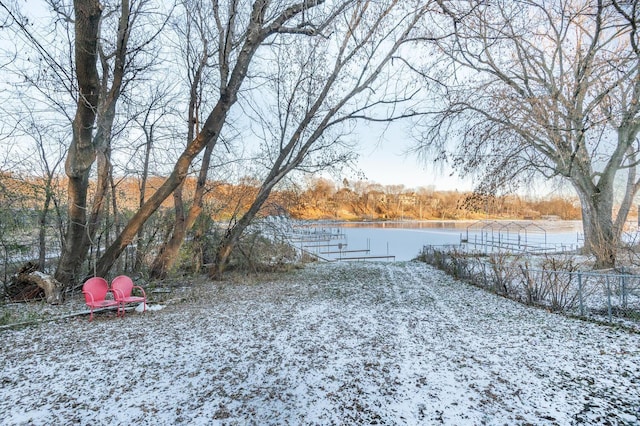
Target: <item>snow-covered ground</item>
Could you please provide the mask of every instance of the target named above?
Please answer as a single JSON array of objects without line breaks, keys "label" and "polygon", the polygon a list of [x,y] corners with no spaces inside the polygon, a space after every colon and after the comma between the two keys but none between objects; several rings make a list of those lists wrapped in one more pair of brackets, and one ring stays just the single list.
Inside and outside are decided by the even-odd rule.
[{"label": "snow-covered ground", "polygon": [[142,315],[132,313],[121,319],[103,312],[90,324],[85,316],[20,329],[0,331],[0,424],[258,424],[400,424],[499,425],[640,424],[640,335],[564,317],[518,304],[456,281],[423,263],[394,263],[320,264],[285,275],[274,275],[264,282],[207,283],[184,294],[181,301]]}]

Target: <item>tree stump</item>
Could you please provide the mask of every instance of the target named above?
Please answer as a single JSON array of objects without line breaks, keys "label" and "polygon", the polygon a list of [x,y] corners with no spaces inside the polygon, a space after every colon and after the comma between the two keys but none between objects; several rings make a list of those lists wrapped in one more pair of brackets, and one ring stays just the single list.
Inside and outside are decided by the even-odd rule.
[{"label": "tree stump", "polygon": [[50,304],[58,304],[62,302],[62,284],[49,275],[43,273],[37,270],[38,266],[32,262],[28,262],[14,275],[11,278],[10,284],[5,289],[7,297],[13,302],[28,301],[44,298]]}]

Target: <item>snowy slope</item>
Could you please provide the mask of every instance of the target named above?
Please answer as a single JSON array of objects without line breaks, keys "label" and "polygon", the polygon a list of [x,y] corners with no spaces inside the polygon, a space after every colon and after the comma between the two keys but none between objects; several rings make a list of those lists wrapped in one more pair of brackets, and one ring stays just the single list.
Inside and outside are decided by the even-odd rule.
[{"label": "snowy slope", "polygon": [[640,335],[563,317],[500,298],[454,280],[422,263],[317,264],[289,275],[272,276],[270,282],[209,284],[187,300],[144,315],[132,313],[121,320],[104,313],[91,323],[82,317],[25,329],[0,331],[0,424],[309,424],[408,424],[489,425],[516,424],[557,425],[580,424],[636,424],[640,422]]}]

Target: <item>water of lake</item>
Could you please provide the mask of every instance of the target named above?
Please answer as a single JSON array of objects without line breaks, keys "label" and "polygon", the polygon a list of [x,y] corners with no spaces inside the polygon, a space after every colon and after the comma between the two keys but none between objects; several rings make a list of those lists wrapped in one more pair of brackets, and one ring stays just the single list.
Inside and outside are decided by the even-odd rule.
[{"label": "water of lake", "polygon": [[370,256],[394,256],[397,261],[411,260],[417,256],[425,245],[458,245],[463,240],[467,240],[470,247],[483,241],[499,241],[503,244],[524,245],[533,247],[542,246],[555,246],[559,248],[572,249],[580,245],[582,226],[581,221],[479,221],[417,221],[415,222],[356,222],[323,224],[315,228],[318,232],[329,231],[342,234],[343,238],[333,242],[333,246],[322,249],[323,256],[328,258]]}]

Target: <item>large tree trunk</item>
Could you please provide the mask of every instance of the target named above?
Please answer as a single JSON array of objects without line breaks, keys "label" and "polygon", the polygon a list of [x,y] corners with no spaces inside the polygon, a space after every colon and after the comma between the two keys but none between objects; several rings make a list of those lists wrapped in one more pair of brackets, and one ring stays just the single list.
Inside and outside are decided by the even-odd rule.
[{"label": "large tree trunk", "polygon": [[575,185],[577,191],[581,202],[583,227],[584,233],[584,250],[595,257],[594,269],[606,269],[615,267],[616,256],[616,252],[620,242],[620,230],[615,229],[612,214],[613,203],[612,188],[606,193],[596,192],[598,187],[594,187],[595,191],[588,192],[579,186]]},{"label": "large tree trunk", "polygon": [[[110,70],[109,61],[101,47],[100,59],[102,66],[102,80],[100,98],[96,123],[96,131],[93,142],[97,157],[97,182],[90,213],[87,223],[87,229],[80,252],[85,259],[90,247],[95,244],[98,231],[103,221],[104,212],[108,208],[105,204],[109,189],[112,171],[111,154],[112,133],[116,115],[116,108],[124,82],[125,66],[130,30],[130,8],[128,0],[121,0],[117,40],[117,47],[114,53],[114,61],[113,70]],[[110,88],[109,86],[109,77],[112,73],[113,77]]]},{"label": "large tree trunk", "polygon": [[82,249],[86,231],[87,192],[89,181],[89,173],[96,156],[92,140],[92,133],[99,97],[99,81],[96,63],[97,59],[97,47],[99,24],[102,11],[98,0],[74,0],[75,18],[75,55],[76,73],[79,89],[76,114],[73,123],[73,136],[65,164],[66,173],[69,178],[68,189],[68,225],[64,243],[55,278],[64,285],[73,284],[85,258],[82,254]]},{"label": "large tree trunk", "polygon": [[[632,128],[621,127],[618,131],[618,145],[603,169],[598,175],[597,185],[592,182],[593,171],[585,172],[587,162],[580,158],[586,158],[586,154],[578,155],[574,170],[570,178],[579,196],[581,204],[583,227],[585,239],[584,244],[585,251],[595,257],[594,268],[599,269],[615,268],[616,256],[621,243],[621,238],[625,222],[640,184],[637,180],[636,157],[633,144],[638,133],[637,128]],[[632,164],[627,169],[627,178],[622,199],[615,219],[613,210],[614,202],[614,189],[616,176],[624,161]],[[625,160],[625,152],[628,158]]]},{"label": "large tree trunk", "polygon": [[[97,155],[97,185],[91,206],[87,206],[87,186],[77,189],[83,192],[84,203],[83,208],[85,214],[81,239],[73,239],[69,250],[73,255],[75,264],[73,277],[77,278],[80,267],[86,258],[90,247],[94,244],[97,232],[101,224],[105,208],[105,201],[108,191],[111,172],[111,143],[112,131],[116,113],[116,107],[124,82],[128,41],[131,29],[130,22],[130,8],[128,0],[122,0],[120,7],[121,14],[119,19],[116,46],[113,56],[113,70],[110,69],[110,54],[106,54],[100,49],[96,48],[100,55],[94,55],[94,67],[99,56],[102,67],[102,81],[100,85],[95,87],[100,91],[94,109],[94,121],[97,121],[97,130],[91,144],[94,157],[87,171],[88,172]],[[109,78],[113,78],[109,87]]]}]

